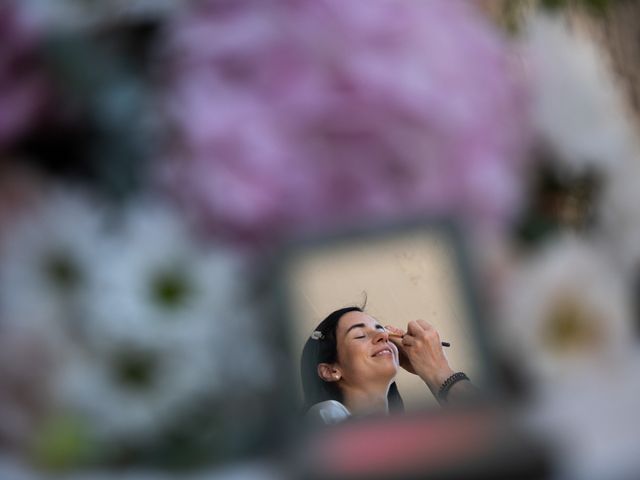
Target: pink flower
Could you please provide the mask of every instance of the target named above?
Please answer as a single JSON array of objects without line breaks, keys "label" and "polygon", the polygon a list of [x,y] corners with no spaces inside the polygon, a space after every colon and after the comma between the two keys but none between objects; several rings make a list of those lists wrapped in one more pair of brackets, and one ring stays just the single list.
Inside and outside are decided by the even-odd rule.
[{"label": "pink flower", "polygon": [[169,26],[165,54],[171,73],[166,92],[166,103],[178,142],[164,177],[177,197],[196,212],[210,229],[253,240],[262,240],[349,223],[425,214],[453,215],[475,226],[501,226],[510,218],[519,202],[519,178],[526,129],[523,91],[511,74],[508,55],[500,37],[465,4],[455,0],[406,1],[384,0],[288,0],[276,1],[203,1]]},{"label": "pink flower", "polygon": [[1,2],[0,7],[0,148],[8,146],[15,141],[37,122],[49,97],[50,91],[36,57],[36,49],[38,45],[39,35],[38,29],[33,20],[23,11],[11,2]]}]

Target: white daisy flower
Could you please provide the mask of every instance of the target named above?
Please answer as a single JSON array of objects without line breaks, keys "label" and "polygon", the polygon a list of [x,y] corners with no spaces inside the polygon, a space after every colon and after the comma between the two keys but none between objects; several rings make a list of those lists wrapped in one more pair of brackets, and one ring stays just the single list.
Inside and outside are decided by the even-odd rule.
[{"label": "white daisy flower", "polygon": [[552,438],[558,453],[559,478],[599,479],[604,478],[634,478],[640,468],[640,444],[638,440],[640,421],[636,413],[640,389],[637,371],[640,366],[640,354],[630,351],[625,360],[604,375],[597,371],[590,377],[576,377],[568,378],[554,388],[545,391],[525,414],[524,419],[532,429]]},{"label": "white daisy flower", "polygon": [[578,174],[593,170],[601,175],[597,195],[592,206],[595,214],[594,235],[619,269],[631,280],[636,275],[640,260],[640,201],[636,181],[640,173],[640,151],[631,114],[626,105],[623,86],[617,82],[605,53],[586,32],[581,31],[578,22],[569,23],[568,18],[561,15],[538,14],[531,17],[527,25],[524,48],[533,96],[533,121],[542,140],[551,148],[559,173]]},{"label": "white daisy flower", "polygon": [[204,339],[200,343],[192,342],[189,349],[177,344],[173,349],[166,346],[160,348],[125,342],[105,344],[98,348],[87,350],[77,348],[67,352],[64,363],[60,366],[55,380],[54,395],[59,408],[82,418],[92,434],[100,441],[115,442],[119,440],[136,441],[147,441],[177,419],[180,414],[188,415],[190,407],[210,391],[217,377],[210,353],[211,348]]},{"label": "white daisy flower", "polygon": [[107,234],[112,255],[104,259],[96,282],[86,298],[86,309],[91,341],[85,348],[71,350],[60,370],[57,395],[61,406],[82,414],[99,437],[106,440],[145,440],[173,423],[202,397],[222,395],[221,387],[234,388],[240,385],[245,393],[269,383],[271,376],[269,351],[261,342],[256,318],[252,311],[247,286],[249,280],[240,255],[227,250],[204,247],[193,239],[177,212],[157,203],[139,202],[120,219],[116,218]]},{"label": "white daisy flower", "polygon": [[590,167],[606,173],[620,162],[631,157],[635,148],[634,131],[621,89],[617,83],[603,53],[589,36],[568,25],[566,18],[560,15],[537,14],[531,17],[526,28],[524,50],[533,96],[533,122],[542,140],[548,144],[565,167],[576,173]]},{"label": "white daisy flower", "polygon": [[633,340],[630,301],[624,280],[610,265],[606,256],[591,244],[576,238],[565,238],[553,244],[515,270],[510,281],[506,282],[507,289],[501,315],[503,340],[507,350],[531,372],[536,380],[553,384],[556,378],[562,380],[572,375],[593,375],[595,370],[604,371],[631,350]]},{"label": "white daisy flower", "polygon": [[614,171],[603,194],[596,234],[603,242],[620,270],[625,273],[630,281],[638,281],[638,277],[640,265],[640,191],[637,185],[637,181],[640,176],[640,154],[631,158]]},{"label": "white daisy flower", "polygon": [[87,199],[76,194],[58,193],[39,211],[7,234],[0,264],[1,319],[40,330],[51,344],[55,354],[51,383],[55,405],[63,412],[83,416],[91,432],[104,441],[147,440],[164,428],[173,424],[203,397],[215,397],[239,386],[246,392],[257,391],[272,380],[270,348],[263,343],[248,291],[249,277],[240,256],[229,250],[206,247],[194,240],[176,212],[156,203],[141,202],[120,217],[89,206]]},{"label": "white daisy flower", "polygon": [[84,334],[85,324],[83,316],[78,308],[94,285],[96,268],[104,254],[104,245],[101,239],[101,207],[86,196],[79,193],[59,190],[46,197],[39,207],[18,221],[3,237],[3,243],[0,247],[0,321],[10,322],[29,328],[47,329],[53,337],[66,336],[74,339]]},{"label": "white daisy flower", "polygon": [[232,334],[235,327],[245,322],[246,299],[244,295],[247,280],[240,256],[230,250],[205,248],[191,237],[185,223],[176,212],[162,206],[148,202],[143,202],[131,208],[120,222],[116,221],[109,236],[113,256],[105,260],[96,283],[87,298],[90,321],[96,330],[97,337],[105,341],[127,339],[147,345],[161,345],[205,337],[210,341],[219,338],[224,342],[225,334]]}]

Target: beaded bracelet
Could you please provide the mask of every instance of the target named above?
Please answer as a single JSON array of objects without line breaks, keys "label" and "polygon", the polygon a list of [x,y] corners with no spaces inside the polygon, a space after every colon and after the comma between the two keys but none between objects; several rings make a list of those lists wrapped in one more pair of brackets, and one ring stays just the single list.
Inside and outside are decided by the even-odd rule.
[{"label": "beaded bracelet", "polygon": [[462,372],[456,372],[446,379],[439,389],[437,397],[442,401],[445,401],[448,393],[452,386],[459,381],[464,380],[469,380],[468,376]]}]

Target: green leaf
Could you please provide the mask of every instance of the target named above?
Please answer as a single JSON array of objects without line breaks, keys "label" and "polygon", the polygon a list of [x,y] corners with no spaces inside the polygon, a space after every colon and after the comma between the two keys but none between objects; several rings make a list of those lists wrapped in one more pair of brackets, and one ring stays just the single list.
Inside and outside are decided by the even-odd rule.
[{"label": "green leaf", "polygon": [[36,438],[32,448],[32,453],[36,464],[47,470],[54,471],[65,471],[86,464],[94,457],[97,450],[88,427],[80,418],[69,415],[57,415],[50,418],[43,426]]}]

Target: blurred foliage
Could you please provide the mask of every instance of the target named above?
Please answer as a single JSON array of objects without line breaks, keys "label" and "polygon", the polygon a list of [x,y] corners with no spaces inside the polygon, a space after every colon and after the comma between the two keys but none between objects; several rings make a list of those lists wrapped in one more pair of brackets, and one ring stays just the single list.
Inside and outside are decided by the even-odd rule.
[{"label": "blurred foliage", "polygon": [[133,464],[153,466],[174,471],[180,471],[196,469],[271,452],[274,446],[280,445],[286,427],[273,414],[268,395],[248,395],[238,392],[228,392],[226,397],[204,398],[190,409],[177,418],[172,426],[154,437],[153,441],[149,443],[122,442],[108,454],[107,464],[125,466]]},{"label": "blurred foliage", "polygon": [[570,7],[585,7],[596,13],[603,13],[613,0],[540,0],[542,7],[548,9],[556,9]]},{"label": "blurred foliage", "polygon": [[612,5],[621,0],[500,0],[500,7],[494,11],[494,19],[503,29],[512,34],[517,34],[522,27],[526,18],[538,9],[554,12],[571,9],[580,9],[599,16],[606,15],[607,11]]},{"label": "blurred foliage", "polygon": [[106,32],[92,36],[70,33],[57,33],[46,39],[44,47],[45,62],[56,86],[58,97],[58,109],[52,122],[28,137],[20,147],[28,159],[52,174],[76,178],[93,183],[99,191],[116,200],[121,200],[142,188],[147,177],[147,162],[155,147],[149,125],[148,97],[150,88],[147,72],[147,59],[149,47],[156,31],[148,25],[119,32]]},{"label": "blurred foliage", "polygon": [[517,240],[524,246],[534,246],[545,241],[557,233],[566,230],[581,232],[588,231],[595,221],[597,215],[596,206],[602,190],[602,179],[598,173],[591,171],[578,175],[560,171],[550,160],[545,160],[538,164],[530,185],[529,203],[516,223],[515,234]]},{"label": "blurred foliage", "polygon": [[78,418],[70,416],[55,416],[47,421],[43,426],[33,445],[32,453],[37,464],[49,471],[63,471],[89,464],[95,460],[97,452],[95,440],[90,437],[86,425]]}]

